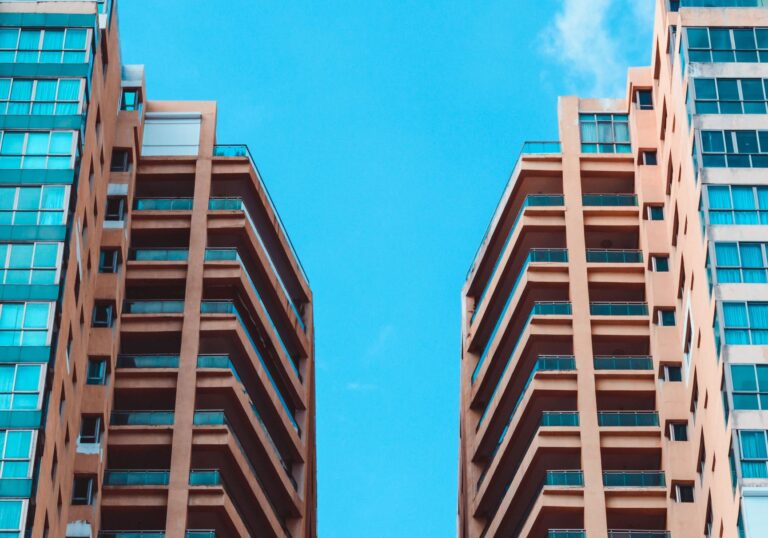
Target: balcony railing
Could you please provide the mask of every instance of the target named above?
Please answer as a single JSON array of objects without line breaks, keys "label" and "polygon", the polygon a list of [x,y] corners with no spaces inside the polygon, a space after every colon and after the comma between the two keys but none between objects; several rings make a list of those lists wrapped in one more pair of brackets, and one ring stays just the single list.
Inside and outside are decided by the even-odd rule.
[{"label": "balcony railing", "polygon": [[164,426],[173,425],[174,421],[174,411],[114,411],[111,413],[110,424],[114,426]]},{"label": "balcony railing", "polygon": [[546,470],[545,486],[570,487],[583,487],[584,483],[583,476],[583,472],[580,470]]},{"label": "balcony railing", "polygon": [[[263,240],[260,233],[253,220],[243,200],[236,197],[232,198],[216,197],[209,200],[209,210],[216,211],[226,210],[227,211],[241,211],[257,239],[259,244],[266,256],[272,270],[290,306],[303,330],[306,331],[306,327],[303,318],[285,284],[280,273],[277,269],[269,250]],[[294,256],[306,280],[306,277],[294,251]]]},{"label": "balcony railing", "polygon": [[521,154],[557,154],[561,153],[561,143],[558,141],[525,141],[522,149]]},{"label": "balcony railing", "polygon": [[637,196],[634,194],[584,194],[582,197],[582,204],[585,206],[599,206],[608,207],[631,206],[637,206]]},{"label": "balcony railing", "polygon": [[572,427],[579,426],[579,415],[577,411],[543,411],[541,418],[540,425],[544,427]]},{"label": "balcony railing", "polygon": [[653,370],[653,360],[647,356],[594,356],[594,370]]},{"label": "balcony railing", "polygon": [[106,470],[104,473],[104,485],[111,486],[166,486],[169,484],[170,470]]},{"label": "balcony railing", "polygon": [[614,427],[628,426],[632,427],[655,426],[659,426],[659,419],[657,411],[598,411],[598,422],[599,426]]},{"label": "balcony railing", "polygon": [[603,483],[605,487],[666,487],[664,471],[603,471]]},{"label": "balcony railing", "polygon": [[117,368],[134,369],[167,368],[178,368],[179,362],[179,355],[119,355],[116,362]]},{"label": "balcony railing", "polygon": [[586,538],[585,530],[565,529],[550,529],[548,531],[547,538]]},{"label": "balcony railing", "polygon": [[283,234],[296,261],[300,271],[307,283],[308,279],[300,260],[297,254],[280,215],[265,184],[262,180],[254,159],[249,150],[247,145],[242,144],[240,145],[215,145],[213,151],[213,156],[234,157],[247,157],[254,169],[266,196],[267,201],[273,213],[277,219],[278,224]]},{"label": "balcony railing", "polygon": [[100,531],[98,535],[101,538],[165,538],[165,532],[163,531],[134,530],[130,531],[126,530],[127,531]]},{"label": "balcony railing", "polygon": [[608,530],[608,538],[670,538],[670,532],[665,530]]},{"label": "balcony railing", "polygon": [[550,194],[546,195],[538,194],[531,194],[526,196],[510,229],[496,259],[494,266],[489,275],[489,277],[476,303],[474,312],[471,317],[473,319],[478,310],[493,279],[501,261],[502,256],[508,245],[517,227],[518,222],[522,217],[527,207],[559,207],[564,205],[564,196],[561,194]]},{"label": "balcony railing", "polygon": [[216,532],[213,530],[187,530],[185,538],[216,538]]},{"label": "balcony railing", "polygon": [[136,261],[187,261],[188,257],[188,249],[184,248],[172,248],[164,249],[143,248],[139,249],[130,249],[128,259]]},{"label": "balcony railing", "polygon": [[227,425],[224,410],[201,410],[199,411],[195,411],[193,418],[193,424],[198,426],[215,425]]},{"label": "balcony railing", "polygon": [[185,197],[175,197],[161,198],[137,198],[134,202],[134,210],[141,211],[188,211],[192,210],[193,204],[193,198]]},{"label": "balcony railing", "polygon": [[590,263],[642,263],[643,259],[642,251],[638,250],[625,250],[603,249],[587,249],[586,254],[586,261]]},{"label": "balcony railing", "polygon": [[648,316],[648,311],[647,304],[640,302],[594,302],[590,304],[590,314],[596,316]]},{"label": "balcony railing", "polygon": [[[493,391],[479,420],[478,428],[483,421],[499,387],[506,372],[509,367],[518,345],[520,344],[522,334],[524,334],[531,321],[535,317],[545,315],[572,315],[571,302],[535,302],[531,311],[522,328],[518,335],[515,343],[507,358],[507,361],[502,372],[497,381]],[[482,357],[473,373],[472,381],[474,381],[482,363]]]},{"label": "balcony railing", "polygon": [[194,469],[190,471],[189,484],[191,486],[213,486],[222,485],[221,475],[218,470],[213,469],[204,470]]},{"label": "balcony railing", "polygon": [[152,314],[183,313],[184,309],[184,300],[125,300],[123,307],[123,314]]},{"label": "balcony railing", "polygon": [[[235,316],[249,341],[269,381],[295,429],[300,433],[300,429],[293,412],[285,400],[282,393],[274,379],[270,370],[252,336],[250,331],[243,321],[239,311],[233,302],[229,301],[213,301],[205,300],[201,302],[201,314],[230,314]],[[296,369],[291,360],[287,361]]]},{"label": "balcony railing", "polygon": [[258,288],[253,281],[250,274],[236,248],[208,248],[205,252],[205,261],[234,261],[238,263],[249,284],[251,289],[266,315],[270,325],[274,332],[283,351],[293,364],[296,362],[293,356],[286,346],[279,330],[276,326]]}]

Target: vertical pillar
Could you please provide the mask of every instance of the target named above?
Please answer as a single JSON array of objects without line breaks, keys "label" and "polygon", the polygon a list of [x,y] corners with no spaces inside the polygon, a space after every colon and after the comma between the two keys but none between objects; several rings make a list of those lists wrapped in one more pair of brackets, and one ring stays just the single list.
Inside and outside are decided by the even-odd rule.
[{"label": "vertical pillar", "polygon": [[588,537],[607,537],[607,523],[602,473],[599,430],[598,431],[596,392],[592,345],[585,235],[581,185],[580,140],[578,116],[579,99],[575,97],[561,97],[559,104],[560,133],[562,148],[563,187],[565,204],[566,234],[569,262],[570,299],[573,312],[573,343],[577,374],[578,391],[577,400],[580,424],[582,469],[584,474],[584,528]]}]

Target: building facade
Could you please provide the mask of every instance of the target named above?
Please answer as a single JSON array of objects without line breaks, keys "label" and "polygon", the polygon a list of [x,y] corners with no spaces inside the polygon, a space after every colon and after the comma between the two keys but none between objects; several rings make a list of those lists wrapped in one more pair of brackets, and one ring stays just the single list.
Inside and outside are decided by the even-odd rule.
[{"label": "building facade", "polygon": [[768,537],[768,412],[768,328],[768,7],[763,0],[657,0],[651,67],[631,69],[623,100],[560,98],[558,143],[526,143],[469,273],[463,293],[460,442],[459,536],[579,538],[721,537]]},{"label": "building facade", "polygon": [[0,1],[0,384],[0,534],[4,537],[149,537],[190,538],[270,536],[314,537],[316,532],[313,312],[309,282],[246,146],[217,144],[215,102],[148,102],[142,66],[121,65],[116,4],[111,0]]}]

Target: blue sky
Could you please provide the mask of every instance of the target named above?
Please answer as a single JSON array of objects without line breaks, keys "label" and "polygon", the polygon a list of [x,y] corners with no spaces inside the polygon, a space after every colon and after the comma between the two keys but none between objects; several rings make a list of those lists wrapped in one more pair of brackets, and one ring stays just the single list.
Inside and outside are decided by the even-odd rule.
[{"label": "blue sky", "polygon": [[217,100],[219,104],[218,142],[248,143],[309,275],[315,298],[320,537],[455,537],[456,515],[460,330],[460,293],[465,275],[524,140],[557,140],[557,95],[622,96],[627,66],[650,63],[651,0],[425,1],[382,0],[309,2],[178,0],[122,0],[120,11],[124,63],[145,63],[149,99]]}]

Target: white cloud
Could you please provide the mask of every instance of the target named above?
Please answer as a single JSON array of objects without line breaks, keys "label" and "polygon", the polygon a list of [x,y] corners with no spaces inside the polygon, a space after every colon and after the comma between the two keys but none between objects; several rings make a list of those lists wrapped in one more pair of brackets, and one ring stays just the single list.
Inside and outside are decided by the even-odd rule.
[{"label": "white cloud", "polygon": [[377,358],[382,355],[395,331],[395,327],[391,324],[387,324],[379,327],[376,337],[369,345],[365,352],[365,357],[368,359],[372,359]]},{"label": "white cloud", "polygon": [[592,97],[622,97],[625,87],[629,55],[650,46],[650,34],[654,11],[654,2],[650,0],[563,0],[562,9],[555,14],[549,29],[544,32],[544,52],[562,65],[568,78],[567,82],[579,93]]},{"label": "white cloud", "polygon": [[346,389],[353,392],[369,392],[374,391],[378,389],[377,385],[368,383],[358,382],[348,382],[346,385]]}]

